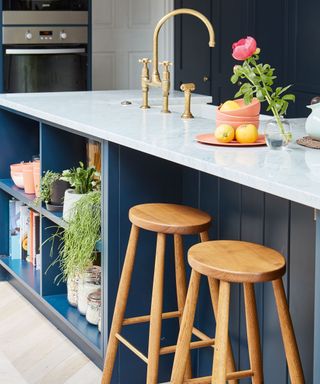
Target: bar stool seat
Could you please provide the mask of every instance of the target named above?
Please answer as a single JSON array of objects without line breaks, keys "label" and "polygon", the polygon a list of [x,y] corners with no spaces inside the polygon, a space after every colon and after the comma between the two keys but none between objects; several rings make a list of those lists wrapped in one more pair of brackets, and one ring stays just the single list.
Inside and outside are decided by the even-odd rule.
[{"label": "bar stool seat", "polygon": [[247,242],[231,241],[222,241],[213,241],[208,243],[204,246],[195,246],[190,250],[188,258],[189,263],[192,268],[202,274],[220,280],[238,283],[243,283],[247,282],[254,283],[272,281],[284,275],[286,267],[286,261],[282,254],[270,248],[257,244]]},{"label": "bar stool seat", "polygon": [[185,235],[202,233],[208,229],[212,220],[210,215],[205,212],[199,210],[188,206],[174,204],[158,203],[152,203],[148,204],[143,204],[132,207],[129,211],[129,218],[132,223],[143,229],[160,233]]},{"label": "bar stool seat", "polygon": [[[175,384],[192,383],[200,383],[225,384],[227,380],[234,380],[246,378],[251,378],[253,384],[260,384],[264,382],[259,328],[254,287],[254,283],[272,281],[273,288],[290,378],[292,384],[304,384],[304,377],[297,344],[282,279],[286,269],[285,258],[277,251],[257,244],[239,241],[209,241],[192,246],[188,253],[188,260],[192,268],[191,276],[178,339],[171,379],[170,383]],[[219,295],[216,319],[216,330],[213,361],[212,375],[192,380],[185,380],[185,373],[199,291],[201,275],[207,276],[210,285],[214,281],[219,281]],[[250,367],[249,369],[240,371],[230,371],[228,364],[228,353],[229,347],[228,334],[230,303],[230,295],[231,283],[239,283],[243,285]]]}]

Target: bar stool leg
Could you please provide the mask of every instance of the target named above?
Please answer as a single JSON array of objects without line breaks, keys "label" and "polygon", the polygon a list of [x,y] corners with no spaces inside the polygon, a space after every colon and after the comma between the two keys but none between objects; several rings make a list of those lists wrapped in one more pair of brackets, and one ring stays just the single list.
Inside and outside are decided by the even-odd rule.
[{"label": "bar stool leg", "polygon": [[106,352],[103,374],[101,384],[109,384],[111,380],[119,342],[116,336],[121,330],[126,308],[134,264],[138,240],[139,234],[139,228],[134,225],[132,225],[124,263],[121,275],[115,306],[112,324],[109,336],[108,344]]},{"label": "bar stool leg", "polygon": [[171,379],[170,384],[182,384],[188,359],[189,353],[189,349],[191,340],[195,314],[199,291],[200,279],[201,275],[197,271],[192,270],[189,286],[188,292],[184,309],[178,340],[177,347],[175,355],[174,360]]},{"label": "bar stool leg", "polygon": [[209,241],[209,235],[207,231],[200,233],[200,237],[202,243],[203,242]]},{"label": "bar stool leg", "polygon": [[276,303],[280,324],[282,335],[288,366],[290,378],[292,384],[305,384],[304,376],[298,349],[291,318],[284,288],[282,279],[278,279],[272,282]]},{"label": "bar stool leg", "polygon": [[[187,291],[186,275],[186,271],[184,259],[183,246],[183,241],[181,235],[175,234],[174,237],[175,264],[176,286],[178,309],[181,314],[179,318],[179,324],[181,325],[182,316],[185,304]],[[184,379],[188,379],[192,378],[192,370],[191,357],[189,353]]]},{"label": "bar stool leg", "polygon": [[219,295],[218,310],[218,314],[216,324],[216,337],[214,357],[213,361],[213,365],[212,384],[226,384],[227,366],[228,340],[228,336],[230,296],[230,284],[224,281],[220,281]]},{"label": "bar stool leg", "polygon": [[147,379],[146,384],[158,384],[158,372],[160,352],[161,331],[162,325],[163,290],[164,272],[165,244],[166,242],[166,235],[158,232],[157,241],[154,273],[151,308],[149,336],[148,358]]},{"label": "bar stool leg", "polygon": [[244,283],[245,312],[246,314],[246,323],[248,343],[249,354],[251,370],[253,371],[254,375],[252,378],[252,384],[263,384],[263,375],[262,360],[260,340],[259,327],[257,314],[256,303],[254,288],[253,284],[249,283]]},{"label": "bar stool leg", "polygon": [[[219,289],[219,281],[213,278],[208,277],[208,281],[212,305],[215,317],[217,320],[218,312]],[[235,362],[234,360],[231,343],[229,337],[228,338],[228,342],[227,363],[227,372],[235,372],[236,370]],[[229,384],[238,384],[239,380],[228,380]]]}]

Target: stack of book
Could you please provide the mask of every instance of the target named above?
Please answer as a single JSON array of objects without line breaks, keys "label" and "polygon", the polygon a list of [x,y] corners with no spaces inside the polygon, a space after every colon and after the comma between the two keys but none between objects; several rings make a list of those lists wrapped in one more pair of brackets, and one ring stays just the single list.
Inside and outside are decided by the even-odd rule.
[{"label": "stack of book", "polygon": [[40,214],[36,212],[20,201],[13,199],[9,201],[9,223],[10,227],[9,234],[9,254],[12,259],[20,259],[31,263],[36,269],[40,269],[41,265],[40,250]]}]

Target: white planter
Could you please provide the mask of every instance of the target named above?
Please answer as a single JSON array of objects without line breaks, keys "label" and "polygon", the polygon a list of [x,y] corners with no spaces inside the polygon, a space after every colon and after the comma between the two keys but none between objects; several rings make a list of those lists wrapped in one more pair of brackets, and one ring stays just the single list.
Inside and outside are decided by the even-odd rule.
[{"label": "white planter", "polygon": [[65,191],[64,199],[63,212],[63,218],[67,223],[71,220],[73,213],[75,203],[79,201],[84,195],[75,193],[73,189],[69,189]]}]

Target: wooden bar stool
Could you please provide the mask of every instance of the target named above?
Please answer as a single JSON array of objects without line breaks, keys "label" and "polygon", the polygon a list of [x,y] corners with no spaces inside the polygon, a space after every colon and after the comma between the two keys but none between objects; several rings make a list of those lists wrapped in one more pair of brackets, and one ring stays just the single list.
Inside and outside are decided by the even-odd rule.
[{"label": "wooden bar stool", "polygon": [[[275,250],[256,244],[239,241],[212,241],[192,246],[188,254],[188,261],[192,268],[192,272],[177,345],[172,374],[171,383],[177,384],[186,383],[202,383],[225,384],[227,380],[251,377],[253,384],[263,384],[263,374],[261,350],[254,287],[254,283],[273,281],[272,282],[282,335],[290,377],[292,384],[304,384],[304,377],[298,349],[284,289],[282,278],[286,269],[286,262],[284,257]],[[220,280],[218,311],[216,318],[216,337],[212,376],[204,377],[190,381],[183,379],[187,360],[199,289],[201,274],[206,276],[210,279]],[[246,322],[250,365],[250,369],[245,371],[230,372],[227,367],[228,332],[230,295],[230,283],[242,283],[244,287]]]},{"label": "wooden bar stool", "polygon": [[[102,380],[102,384],[110,384],[119,342],[127,347],[147,364],[147,384],[158,384],[159,355],[175,353],[176,345],[161,348],[160,344],[162,320],[173,318],[181,319],[185,302],[187,288],[186,283],[186,274],[184,261],[182,235],[200,234],[201,241],[208,241],[208,230],[211,224],[211,218],[208,214],[196,209],[186,206],[170,204],[142,204],[130,209],[129,216],[132,226],[118,291],[106,354]],[[151,314],[132,318],[125,318],[125,313],[134,264],[139,232],[140,229],[157,232],[157,239],[151,308]],[[175,263],[175,268],[178,311],[166,313],[162,313],[163,299],[164,264],[166,235],[174,235]],[[143,355],[138,349],[121,336],[121,327],[144,322],[150,322],[149,335],[148,356]],[[198,330],[194,328],[194,334],[201,340],[190,344],[193,348],[213,345],[214,340]],[[213,283],[211,289],[213,303],[217,307],[218,299],[218,285]],[[192,378],[190,355],[186,360],[186,378]],[[234,363],[230,348],[228,356],[228,366],[230,370],[234,370]]]}]

